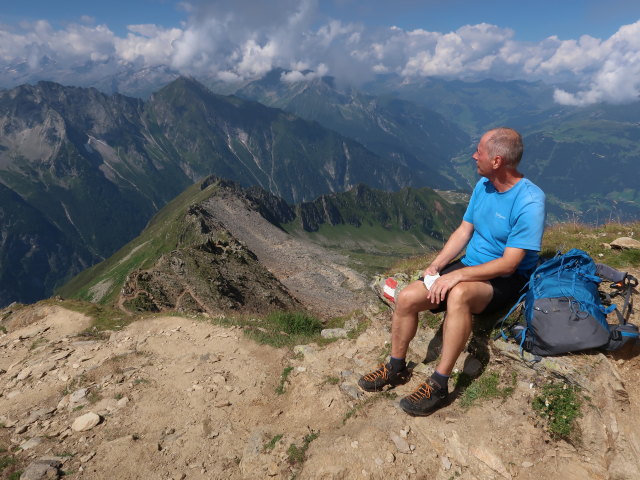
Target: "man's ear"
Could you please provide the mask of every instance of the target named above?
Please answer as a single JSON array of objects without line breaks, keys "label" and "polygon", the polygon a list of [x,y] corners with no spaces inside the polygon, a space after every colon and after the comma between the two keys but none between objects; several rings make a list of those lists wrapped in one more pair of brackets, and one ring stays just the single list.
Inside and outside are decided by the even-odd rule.
[{"label": "man's ear", "polygon": [[497,169],[504,164],[503,156],[497,155],[493,157],[492,162],[492,167],[493,169]]}]

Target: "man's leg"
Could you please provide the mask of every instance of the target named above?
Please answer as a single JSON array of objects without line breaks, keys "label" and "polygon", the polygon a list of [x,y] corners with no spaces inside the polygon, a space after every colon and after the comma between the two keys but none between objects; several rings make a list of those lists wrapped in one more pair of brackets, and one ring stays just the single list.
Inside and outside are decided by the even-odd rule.
[{"label": "man's leg", "polygon": [[450,375],[459,356],[468,341],[472,327],[473,314],[481,313],[487,306],[493,297],[493,289],[489,282],[464,282],[459,284],[449,293],[447,301],[447,311],[444,324],[443,341],[440,361],[435,370],[443,375]]},{"label": "man's leg", "polygon": [[392,316],[392,333],[391,356],[397,358],[405,358],[410,342],[415,336],[417,329],[419,312],[435,308],[437,305],[429,301],[428,296],[428,291],[425,287],[422,281],[416,281],[407,286],[399,294],[396,303],[396,308]]},{"label": "man's leg", "polygon": [[493,287],[487,282],[464,282],[455,286],[447,296],[447,311],[445,319],[441,359],[433,375],[410,395],[402,399],[400,403],[401,408],[412,415],[427,415],[444,405],[448,396],[448,378],[471,333],[473,314],[482,312],[488,305],[493,295]]},{"label": "man's leg", "polygon": [[410,373],[406,367],[405,359],[409,344],[416,334],[417,329],[419,312],[436,307],[428,298],[428,292],[422,281],[417,281],[410,284],[401,291],[396,300],[396,307],[392,316],[392,338],[391,361],[386,365],[382,365],[375,371],[361,377],[358,383],[366,391],[377,391],[388,385],[394,386],[405,382],[409,379]]}]

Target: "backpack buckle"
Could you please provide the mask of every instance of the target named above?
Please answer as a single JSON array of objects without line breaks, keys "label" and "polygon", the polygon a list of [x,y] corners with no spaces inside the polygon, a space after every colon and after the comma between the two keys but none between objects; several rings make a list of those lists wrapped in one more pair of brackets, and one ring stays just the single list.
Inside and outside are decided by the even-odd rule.
[{"label": "backpack buckle", "polygon": [[620,331],[616,329],[617,330],[611,330],[610,333],[610,339],[613,341],[619,341],[622,339],[622,335]]}]

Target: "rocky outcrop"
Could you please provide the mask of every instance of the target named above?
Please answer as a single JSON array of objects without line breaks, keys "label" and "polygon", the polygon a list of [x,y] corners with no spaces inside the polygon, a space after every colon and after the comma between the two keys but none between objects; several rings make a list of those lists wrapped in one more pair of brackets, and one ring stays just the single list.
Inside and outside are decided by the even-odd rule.
[{"label": "rocky outcrop", "polygon": [[261,264],[255,254],[233,236],[215,216],[202,204],[190,206],[186,214],[185,228],[180,237],[186,240],[175,249],[162,255],[151,268],[136,270],[129,274],[122,289],[119,304],[127,310],[157,312],[172,310],[183,312],[212,314],[234,310],[242,310],[248,312],[268,312],[274,309],[289,310],[301,307],[278,279]]}]

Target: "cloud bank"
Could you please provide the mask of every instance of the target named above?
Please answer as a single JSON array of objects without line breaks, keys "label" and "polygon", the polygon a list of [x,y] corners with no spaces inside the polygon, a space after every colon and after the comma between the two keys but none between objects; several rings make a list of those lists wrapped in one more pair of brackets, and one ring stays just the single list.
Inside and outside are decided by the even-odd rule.
[{"label": "cloud bank", "polygon": [[406,30],[392,26],[382,29],[321,17],[316,0],[273,0],[269,2],[256,2],[252,0],[222,0],[216,2],[182,3],[190,18],[179,28],[167,28],[157,25],[130,25],[126,36],[118,36],[106,25],[95,25],[90,17],[57,30],[45,20],[13,26],[0,25],[0,79],[5,84],[35,77],[56,79],[56,72],[73,72],[77,79],[86,81],[116,74],[126,68],[168,67],[183,74],[234,81],[258,78],[277,66],[290,70],[281,80],[295,82],[326,74],[351,82],[365,81],[378,73],[395,73],[409,80],[433,76],[464,79],[541,80],[550,83],[572,82],[580,87],[576,91],[556,90],[555,101],[569,105],[586,105],[599,102],[622,103],[637,100],[640,93],[640,21],[622,27],[607,40],[588,36],[567,40],[550,37],[538,43],[517,42],[513,30],[489,24],[465,25],[452,32],[432,32],[420,29]]}]

